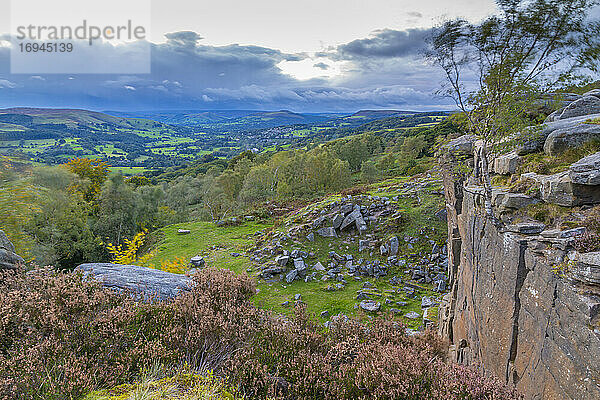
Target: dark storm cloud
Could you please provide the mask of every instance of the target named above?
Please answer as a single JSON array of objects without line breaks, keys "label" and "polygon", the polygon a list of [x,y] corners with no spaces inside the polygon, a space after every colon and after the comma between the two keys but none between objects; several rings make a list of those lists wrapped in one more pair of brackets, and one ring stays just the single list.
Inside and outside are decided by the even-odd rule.
[{"label": "dark storm cloud", "polygon": [[343,59],[356,58],[370,58],[374,57],[381,58],[404,57],[417,55],[425,49],[427,36],[430,34],[430,30],[422,29],[411,29],[402,31],[385,29],[376,31],[370,38],[358,39],[343,45],[337,47],[337,51],[338,57]]}]

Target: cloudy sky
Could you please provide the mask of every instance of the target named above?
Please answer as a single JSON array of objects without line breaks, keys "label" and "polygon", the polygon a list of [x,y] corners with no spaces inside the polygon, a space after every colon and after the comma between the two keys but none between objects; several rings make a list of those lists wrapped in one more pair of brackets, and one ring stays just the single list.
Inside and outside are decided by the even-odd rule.
[{"label": "cloudy sky", "polygon": [[[494,0],[300,0],[220,0],[216,1],[180,0],[154,0],[148,9],[151,20],[148,39],[151,43],[150,74],[12,74],[10,67],[10,13],[0,13],[0,33],[5,33],[0,41],[0,106],[71,107],[107,110],[226,109],[288,109],[301,112],[354,111],[361,109],[403,109],[418,110],[447,109],[451,106],[447,99],[437,98],[434,93],[442,80],[439,71],[425,64],[420,56],[429,28],[446,18],[464,17],[475,22],[495,11]],[[136,43],[113,44],[94,45],[94,51],[108,59],[124,52]],[[0,0],[1,9],[9,10],[10,0]]]}]

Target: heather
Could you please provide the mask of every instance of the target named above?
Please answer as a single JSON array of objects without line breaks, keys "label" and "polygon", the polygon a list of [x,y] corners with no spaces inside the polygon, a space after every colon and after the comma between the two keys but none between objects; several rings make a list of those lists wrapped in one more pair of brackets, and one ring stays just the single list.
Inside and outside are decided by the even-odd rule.
[{"label": "heather", "polygon": [[77,399],[94,390],[107,389],[137,381],[150,366],[159,364],[171,370],[184,369],[200,374],[210,371],[247,398],[346,399],[364,398],[411,399],[517,399],[514,392],[493,380],[485,378],[475,370],[447,363],[443,356],[442,343],[429,334],[417,337],[407,336],[401,323],[378,318],[367,326],[337,317],[328,331],[318,325],[299,307],[294,318],[284,318],[256,308],[249,301],[256,288],[249,277],[225,270],[207,269],[196,274],[194,288],[170,302],[142,302],[127,293],[117,293],[85,279],[81,274],[42,269],[27,273],[5,271],[0,285],[0,399]]}]

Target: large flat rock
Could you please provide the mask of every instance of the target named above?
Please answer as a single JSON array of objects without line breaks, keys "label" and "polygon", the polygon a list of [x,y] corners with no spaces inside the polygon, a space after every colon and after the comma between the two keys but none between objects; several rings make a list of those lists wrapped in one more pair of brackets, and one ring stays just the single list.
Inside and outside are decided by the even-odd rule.
[{"label": "large flat rock", "polygon": [[192,279],[186,275],[176,274],[154,269],[132,265],[125,265],[106,263],[90,263],[79,265],[75,271],[82,271],[86,276],[90,276],[99,281],[106,287],[119,290],[126,290],[137,294],[141,294],[146,299],[154,298],[160,300],[164,300],[174,298],[183,291],[188,291],[192,283]]},{"label": "large flat rock", "polygon": [[[546,140],[556,131],[570,132],[595,126],[584,123],[590,119],[600,118],[600,113],[588,115],[568,118],[551,122],[547,122],[540,126],[526,128],[520,133],[515,136],[516,143],[515,150],[518,155],[523,155],[540,151],[545,148]],[[560,136],[572,136],[564,133]],[[556,144],[560,147],[561,140]]]},{"label": "large flat rock", "polygon": [[544,145],[544,152],[548,155],[556,155],[570,149],[579,147],[593,140],[600,140],[600,125],[587,123],[579,123],[555,130],[547,136]]}]

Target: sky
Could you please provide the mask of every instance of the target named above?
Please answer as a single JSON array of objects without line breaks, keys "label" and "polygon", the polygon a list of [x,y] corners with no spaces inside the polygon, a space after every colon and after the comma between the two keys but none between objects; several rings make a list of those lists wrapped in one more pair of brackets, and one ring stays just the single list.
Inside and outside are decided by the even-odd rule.
[{"label": "sky", "polygon": [[[426,38],[432,26],[447,18],[463,17],[472,21],[481,20],[495,11],[494,0],[304,0],[300,1],[278,0],[233,1],[154,0],[150,3],[144,2],[150,19],[147,39],[150,43],[149,73],[80,73],[58,74],[39,73],[13,74],[10,68],[10,12],[0,14],[0,107],[25,106],[29,107],[82,108],[98,110],[176,110],[240,109],[273,110],[286,109],[298,112],[345,112],[368,109],[437,110],[453,108],[451,102],[434,94],[443,80],[439,70],[425,63],[422,56]],[[136,43],[127,42],[118,44],[100,43],[92,48],[99,60],[121,59]],[[118,18],[136,17],[130,7],[119,11]],[[66,15],[64,8],[43,12],[44,18],[54,13]],[[0,9],[9,10],[11,0],[0,0]],[[35,4],[51,4],[38,0],[27,0]],[[92,6],[93,2],[86,0],[77,3]]]}]

